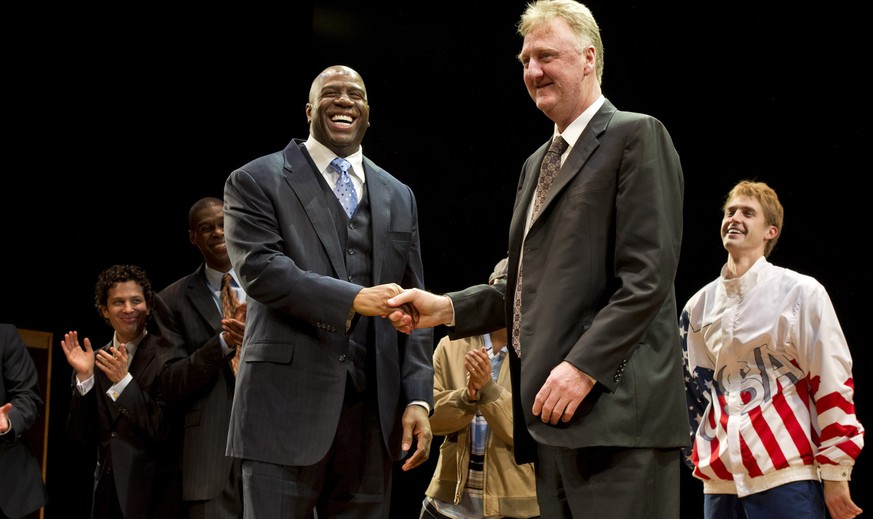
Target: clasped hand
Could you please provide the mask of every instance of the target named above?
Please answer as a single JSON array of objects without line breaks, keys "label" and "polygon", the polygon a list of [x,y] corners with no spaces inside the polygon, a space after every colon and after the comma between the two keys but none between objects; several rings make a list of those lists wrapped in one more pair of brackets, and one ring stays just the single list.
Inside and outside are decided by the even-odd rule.
[{"label": "clasped hand", "polygon": [[95,364],[108,377],[113,384],[118,382],[128,374],[128,354],[124,343],[118,347],[111,346],[106,350],[98,350],[95,355],[89,338],[84,338],[83,344],[84,348],[80,344],[77,331],[71,331],[65,334],[61,343],[62,349],[69,364],[77,372],[77,379],[81,382],[93,376]]},{"label": "clasped hand", "polygon": [[[396,305],[391,305],[387,302],[405,291],[402,287],[394,283],[389,283],[372,287],[366,287],[359,291],[353,302],[353,311],[365,316],[373,316],[390,317],[397,327],[395,319],[399,321],[405,318],[413,323],[417,318],[417,311],[412,304],[400,303]],[[405,333],[411,332],[413,328]],[[397,314],[396,319],[393,314]]]}]

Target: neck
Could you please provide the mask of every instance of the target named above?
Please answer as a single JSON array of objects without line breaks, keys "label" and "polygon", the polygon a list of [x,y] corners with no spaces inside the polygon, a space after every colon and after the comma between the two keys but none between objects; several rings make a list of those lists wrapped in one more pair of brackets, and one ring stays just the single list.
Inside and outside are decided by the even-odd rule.
[{"label": "neck", "polygon": [[737,256],[729,255],[724,274],[725,279],[734,279],[742,276],[752,267],[763,254],[759,254],[752,256]]},{"label": "neck", "polygon": [[227,273],[232,269],[232,265],[230,261],[226,261],[228,262],[224,262],[217,264],[211,264],[207,263],[207,266],[212,269],[222,273]]}]

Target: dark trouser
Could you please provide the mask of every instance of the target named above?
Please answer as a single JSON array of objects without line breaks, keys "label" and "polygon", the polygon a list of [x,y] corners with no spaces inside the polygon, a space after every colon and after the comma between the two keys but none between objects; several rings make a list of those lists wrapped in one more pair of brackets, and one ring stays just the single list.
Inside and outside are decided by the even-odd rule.
[{"label": "dark trouser", "polygon": [[239,459],[234,459],[229,476],[221,493],[212,500],[185,502],[188,519],[239,519],[243,518],[242,496],[241,463]]},{"label": "dark trouser", "polygon": [[705,494],[704,499],[704,519],[770,519],[779,518],[802,519],[822,519],[826,518],[822,484],[818,481],[807,480],[784,484],[767,490],[740,498],[733,494]]},{"label": "dark trouser", "polygon": [[95,478],[92,502],[91,519],[123,519],[124,515],[120,508],[120,504],[111,464],[111,454],[104,459],[103,463],[98,463],[95,472]]},{"label": "dark trouser", "polygon": [[566,519],[585,517],[604,519],[678,519],[680,515],[680,465],[681,455],[679,449],[654,449],[611,447],[598,447],[575,449],[546,446],[539,443],[536,476],[538,500],[542,519]]},{"label": "dark trouser", "polygon": [[317,510],[317,519],[387,519],[390,508],[390,493],[393,464],[384,448],[375,397],[360,399],[348,394],[341,413],[339,425],[333,444],[324,458],[312,466],[285,466],[253,460],[242,460],[245,519],[300,519],[313,517],[313,510]]}]

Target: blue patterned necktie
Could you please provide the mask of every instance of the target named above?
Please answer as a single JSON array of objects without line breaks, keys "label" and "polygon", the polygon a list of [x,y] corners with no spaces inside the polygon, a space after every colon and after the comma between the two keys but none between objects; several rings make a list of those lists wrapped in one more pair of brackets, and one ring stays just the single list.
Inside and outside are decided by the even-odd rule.
[{"label": "blue patterned necktie", "polygon": [[357,193],[348,172],[351,166],[350,162],[343,158],[337,157],[331,161],[331,165],[339,175],[333,191],[350,219],[354,215],[358,202]]}]

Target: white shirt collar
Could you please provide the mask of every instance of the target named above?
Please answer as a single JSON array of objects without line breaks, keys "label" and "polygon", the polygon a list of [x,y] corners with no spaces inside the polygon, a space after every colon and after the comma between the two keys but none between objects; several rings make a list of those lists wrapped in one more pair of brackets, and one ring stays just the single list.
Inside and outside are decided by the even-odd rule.
[{"label": "white shirt collar", "polygon": [[[329,173],[331,178],[327,179],[332,187],[335,182],[337,174],[330,166],[330,163],[337,155],[327,147],[318,141],[311,134],[304,144],[319,171],[324,174]],[[359,146],[358,150],[354,153],[345,157],[352,165],[350,175],[358,188],[366,182],[363,164],[363,147]]]},{"label": "white shirt collar", "polygon": [[557,126],[555,126],[554,133],[555,136],[560,135],[569,143],[569,147],[562,157],[562,163],[565,156],[572,148],[597,111],[601,108],[605,101],[605,97],[601,94],[600,97],[571,123],[561,135],[558,132]]},{"label": "white shirt collar", "polygon": [[[208,265],[204,264],[205,273],[208,282],[213,291],[220,291],[222,280],[224,273],[211,268]],[[234,270],[231,267],[230,273],[237,287],[241,286]]]}]

